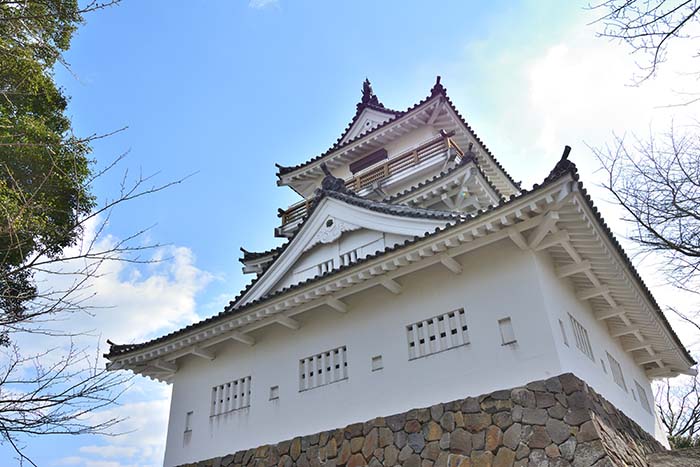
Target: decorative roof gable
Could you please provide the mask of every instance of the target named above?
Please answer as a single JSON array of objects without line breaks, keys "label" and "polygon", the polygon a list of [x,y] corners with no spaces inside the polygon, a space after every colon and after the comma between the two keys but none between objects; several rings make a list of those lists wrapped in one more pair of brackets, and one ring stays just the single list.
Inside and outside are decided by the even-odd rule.
[{"label": "decorative roof gable", "polygon": [[[377,142],[400,137],[410,125],[410,121],[423,122],[434,126],[439,120],[457,129],[465,149],[472,150],[472,143],[481,167],[491,183],[495,185],[503,197],[519,193],[520,189],[519,184],[513,180],[458,111],[448,96],[439,75],[428,96],[404,111],[397,111],[385,108],[371,90],[371,86],[366,80],[362,101],[357,104],[357,111],[350,124],[336,142],[325,152],[302,163],[292,166],[283,166],[277,163],[277,185],[288,185],[300,193],[315,183],[308,180],[317,180],[320,175],[320,163],[325,162],[332,166],[342,165],[351,159],[362,155],[362,146],[367,150]],[[366,131],[361,125],[367,126]],[[442,119],[438,117],[448,115]]]},{"label": "decorative roof gable", "polygon": [[[292,328],[297,324],[283,312],[297,308],[310,309],[321,304],[343,307],[339,299],[363,289],[363,285],[391,272],[390,280],[409,273],[419,264],[426,266],[439,261],[452,269],[459,265],[449,258],[497,239],[510,238],[521,248],[550,251],[558,272],[565,274],[583,298],[590,301],[598,319],[606,319],[612,336],[620,338],[623,347],[651,377],[673,376],[679,373],[696,374],[690,367],[695,363],[666,320],[654,299],[596,209],[579,180],[576,167],[567,159],[569,148],[543,183],[501,202],[493,208],[457,218],[446,212],[414,209],[364,200],[344,191],[335,177],[326,178],[304,227],[282,250],[279,257],[263,276],[267,276],[295,244],[303,245],[316,236],[328,204],[339,202],[381,214],[404,208],[404,216],[419,219],[442,219],[444,226],[425,233],[318,276],[251,298],[257,279],[219,314],[170,334],[141,344],[116,345],[110,342],[110,369],[128,368],[145,375],[170,381],[170,377],[147,362],[171,352],[175,356],[195,352],[210,357],[205,348],[226,339],[234,339],[251,345],[256,341],[244,331],[277,322]],[[611,288],[602,287],[603,303],[595,297],[586,281],[598,279],[610,265],[620,268],[615,276],[606,276]],[[585,236],[569,237],[569,228],[590,230],[599,241],[594,248]],[[616,300],[626,316],[611,316],[609,300]],[[581,246],[580,241],[587,241],[587,258],[581,258],[575,250]],[[392,287],[393,280],[377,282],[385,287]],[[414,265],[402,273],[403,265]],[[350,221],[357,226],[361,222],[354,218]],[[430,255],[435,248],[442,254]],[[652,355],[651,363],[644,351]]]},{"label": "decorative roof gable", "polygon": [[341,140],[339,144],[342,144],[363,134],[370,132],[382,124],[390,120],[394,114],[372,109],[374,108],[365,107],[362,111],[353,118],[354,123],[350,125]]},{"label": "decorative roof gable", "polygon": [[350,123],[338,139],[335,145],[341,145],[363,134],[368,133],[376,128],[380,125],[390,120],[401,112],[389,109],[382,104],[374,93],[371,84],[367,78],[363,83],[362,96],[361,100],[356,107],[356,112]]},{"label": "decorative roof gable", "polygon": [[[327,173],[318,192],[310,213],[294,236],[280,251],[259,277],[236,303],[237,307],[258,299],[279,289],[330,271],[334,268],[362,258],[368,253],[376,253],[405,240],[421,236],[462,219],[459,213],[411,207],[374,201],[357,196],[346,188],[343,181],[333,176],[324,168]],[[345,233],[358,231],[373,232],[374,236],[364,236],[365,242],[367,238],[372,239],[371,250],[354,254],[342,260],[343,249],[339,250],[340,256],[329,252],[313,258],[307,258],[309,252],[320,245],[326,245],[337,242]],[[354,251],[369,246],[357,239]]]}]

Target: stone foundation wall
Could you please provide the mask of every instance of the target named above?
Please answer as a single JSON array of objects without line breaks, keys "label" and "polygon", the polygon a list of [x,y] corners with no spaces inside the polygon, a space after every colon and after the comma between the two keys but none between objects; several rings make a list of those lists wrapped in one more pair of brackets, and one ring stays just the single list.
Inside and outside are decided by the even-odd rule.
[{"label": "stone foundation wall", "polygon": [[648,466],[646,458],[649,453],[664,451],[664,446],[571,373],[541,381],[536,381],[521,387],[440,404],[345,427],[301,437],[191,464],[186,467],[274,467],[318,467],[400,466],[411,467],[521,467]]}]

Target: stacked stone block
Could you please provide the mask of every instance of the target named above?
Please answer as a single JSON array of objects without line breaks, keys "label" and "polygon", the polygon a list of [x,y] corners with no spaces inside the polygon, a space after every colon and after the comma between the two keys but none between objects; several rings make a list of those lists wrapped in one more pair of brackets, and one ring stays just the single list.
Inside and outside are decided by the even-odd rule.
[{"label": "stacked stone block", "polygon": [[362,466],[447,467],[573,467],[647,466],[646,455],[664,450],[662,445],[573,374],[564,374],[542,381],[531,382],[525,386],[436,405],[306,436],[195,463],[187,467],[293,467],[358,467]]}]

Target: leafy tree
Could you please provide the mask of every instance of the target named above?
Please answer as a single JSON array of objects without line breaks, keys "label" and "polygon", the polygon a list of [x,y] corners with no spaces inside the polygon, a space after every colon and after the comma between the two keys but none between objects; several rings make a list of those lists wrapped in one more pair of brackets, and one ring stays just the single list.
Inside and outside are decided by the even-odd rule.
[{"label": "leafy tree", "polygon": [[[148,187],[149,177],[124,178],[115,196],[99,204],[91,189],[95,180],[113,170],[125,155],[119,156],[99,169],[90,158],[91,141],[108,135],[81,137],[74,135],[66,111],[68,98],[54,80],[54,67],[68,65],[61,55],[69,48],[72,35],[82,23],[84,14],[113,5],[119,1],[93,2],[81,7],[76,0],[0,0],[0,442],[12,445],[19,461],[33,463],[25,452],[28,437],[55,434],[91,434],[108,432],[120,420],[91,418],[89,414],[114,402],[123,389],[124,377],[106,371],[89,349],[77,347],[72,341],[81,331],[56,331],[52,325],[73,313],[89,311],[90,286],[104,261],[150,262],[140,257],[142,251],[159,245],[142,245],[137,242],[143,230],[117,242],[100,242],[112,210],[123,203],[161,190],[182,180]],[[19,335],[40,336],[62,339],[55,347],[37,355],[25,355],[16,343]],[[37,275],[60,278],[58,287],[37,282]]]},{"label": "leafy tree", "polygon": [[[65,113],[68,100],[53,78],[53,67],[70,44],[70,39],[82,19],[77,0],[40,2],[0,1],[0,138],[0,301],[3,315],[0,322],[8,324],[24,319],[27,302],[36,297],[36,287],[32,282],[33,271],[26,266],[30,259],[39,256],[57,258],[65,248],[75,244],[81,232],[78,219],[92,210],[96,202],[89,190],[90,166],[88,141],[74,136],[71,131],[71,122]],[[0,336],[0,344],[9,344],[8,331],[6,327]]]}]

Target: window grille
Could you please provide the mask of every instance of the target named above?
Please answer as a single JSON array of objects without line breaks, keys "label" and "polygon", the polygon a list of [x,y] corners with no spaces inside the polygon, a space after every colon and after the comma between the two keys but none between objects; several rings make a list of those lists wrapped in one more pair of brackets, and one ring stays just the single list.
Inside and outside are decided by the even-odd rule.
[{"label": "window grille", "polygon": [[335,260],[331,259],[320,263],[317,267],[317,275],[321,275],[333,270],[334,268],[334,261]]},{"label": "window grille", "polygon": [[595,361],[592,349],[588,335],[587,330],[571,315],[569,315],[576,343],[577,348],[592,360]]},{"label": "window grille", "polygon": [[346,266],[356,261],[357,261],[360,248],[357,248],[342,254],[340,257],[341,265],[342,266]]},{"label": "window grille", "polygon": [[635,384],[641,405],[647,412],[652,413],[652,412],[649,400],[648,400],[646,392],[642,386],[635,380]]},{"label": "window grille", "polygon": [[409,360],[415,359],[464,345],[469,343],[465,313],[463,309],[459,309],[408,325],[406,329],[408,342]]},{"label": "window grille", "polygon": [[299,363],[299,390],[303,391],[337,382],[348,378],[347,351],[345,345],[307,358],[301,359]]},{"label": "window grille", "polygon": [[627,391],[627,387],[624,378],[621,367],[618,361],[608,353],[606,352],[609,363],[610,370],[614,379],[615,383],[626,391]]},{"label": "window grille", "polygon": [[251,385],[251,377],[249,376],[212,387],[211,407],[210,416],[215,416],[241,409],[246,408],[250,406]]}]

